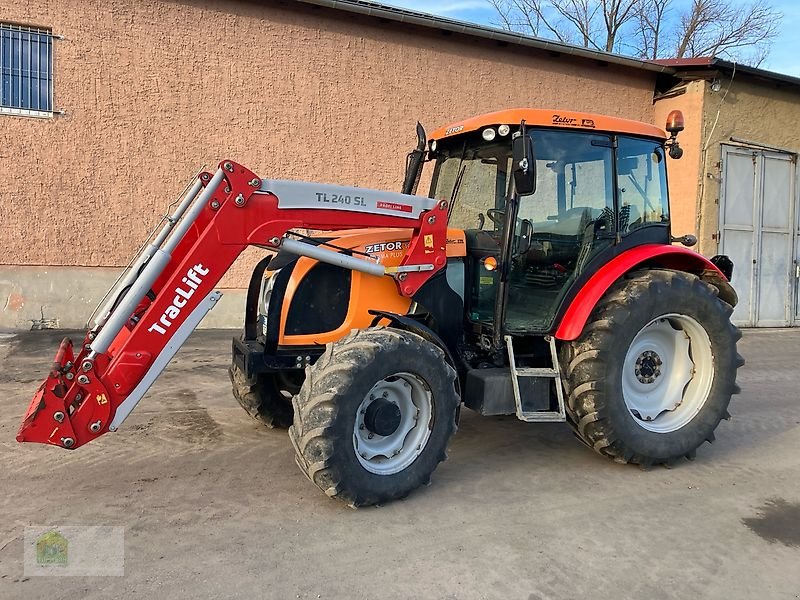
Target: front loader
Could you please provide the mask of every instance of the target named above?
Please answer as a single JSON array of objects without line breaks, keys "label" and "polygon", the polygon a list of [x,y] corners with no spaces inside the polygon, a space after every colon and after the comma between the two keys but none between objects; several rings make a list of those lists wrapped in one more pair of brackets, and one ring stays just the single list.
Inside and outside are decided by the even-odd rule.
[{"label": "front loader", "polygon": [[[248,290],[244,329],[234,340],[230,372],[234,396],[250,415],[271,427],[287,427],[300,469],[326,494],[358,507],[403,497],[425,482],[444,457],[463,405],[483,415],[514,415],[522,421],[567,422],[587,446],[618,461],[650,466],[692,457],[726,417],[741,358],[735,350],[740,335],[729,319],[737,297],[729,282],[733,266],[725,256],[707,259],[672,242],[693,245],[694,237],[671,237],[665,156],[681,157],[676,135],[683,127],[680,113],[671,113],[666,133],[646,124],[584,113],[518,109],[483,115],[435,131],[429,142],[418,125],[418,145],[409,155],[402,193],[262,178],[233,161],[223,161],[214,173],[201,172],[171,215],[114,286],[81,344],[64,339],[48,376],[34,396],[16,439],[74,449],[109,431],[117,430],[221,294],[213,288],[248,244],[273,251],[255,267]],[[429,197],[415,195],[423,167],[434,164]]]}]

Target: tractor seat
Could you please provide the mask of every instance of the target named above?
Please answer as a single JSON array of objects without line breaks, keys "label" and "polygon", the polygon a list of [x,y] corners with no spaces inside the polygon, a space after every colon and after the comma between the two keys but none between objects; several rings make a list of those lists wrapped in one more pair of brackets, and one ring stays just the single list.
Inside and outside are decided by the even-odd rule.
[{"label": "tractor seat", "polygon": [[482,256],[497,255],[500,250],[500,244],[502,233],[498,231],[483,230],[477,229],[468,229],[464,231],[467,249],[470,253]]}]

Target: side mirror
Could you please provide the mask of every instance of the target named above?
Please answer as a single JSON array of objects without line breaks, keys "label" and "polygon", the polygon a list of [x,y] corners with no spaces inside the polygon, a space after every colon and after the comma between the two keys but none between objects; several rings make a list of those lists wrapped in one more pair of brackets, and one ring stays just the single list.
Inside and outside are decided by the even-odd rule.
[{"label": "side mirror", "polygon": [[402,193],[407,194],[415,194],[421,177],[422,167],[425,155],[426,139],[426,134],[422,125],[418,121],[416,125],[417,147],[408,154],[406,164],[406,171],[402,188]]},{"label": "side mirror", "polygon": [[516,193],[521,196],[528,195],[534,193],[536,188],[536,165],[533,140],[528,134],[518,134],[512,141],[512,148],[513,164],[512,169]]}]

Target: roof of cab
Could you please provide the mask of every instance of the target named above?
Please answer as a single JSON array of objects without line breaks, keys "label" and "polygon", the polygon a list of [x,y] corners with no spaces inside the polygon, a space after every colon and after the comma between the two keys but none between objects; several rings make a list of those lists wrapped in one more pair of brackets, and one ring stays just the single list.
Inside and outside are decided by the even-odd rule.
[{"label": "roof of cab", "polygon": [[666,139],[667,135],[662,129],[649,124],[631,120],[590,113],[544,109],[517,108],[484,114],[439,128],[431,134],[430,139],[436,140],[477,130],[487,126],[503,124],[514,125],[524,120],[527,126],[602,131],[638,135]]}]

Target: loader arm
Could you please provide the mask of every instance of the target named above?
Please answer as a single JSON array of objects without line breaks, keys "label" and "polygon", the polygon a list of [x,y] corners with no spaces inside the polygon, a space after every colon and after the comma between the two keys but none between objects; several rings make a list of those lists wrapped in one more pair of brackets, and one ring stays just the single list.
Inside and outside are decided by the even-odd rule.
[{"label": "loader arm", "polygon": [[[145,247],[112,291],[78,349],[65,337],[49,374],[35,394],[17,435],[17,441],[44,443],[74,449],[109,431],[116,431],[222,293],[213,289],[247,245],[278,248],[374,275],[394,277],[401,295],[412,297],[428,279],[446,265],[447,208],[445,202],[398,193],[303,182],[264,180],[234,161],[222,161],[214,174],[202,172],[156,237]],[[329,231],[370,227],[413,228],[413,233],[407,253],[398,267],[385,267],[365,257],[348,256],[322,246],[313,246],[285,236],[293,227]]]}]

